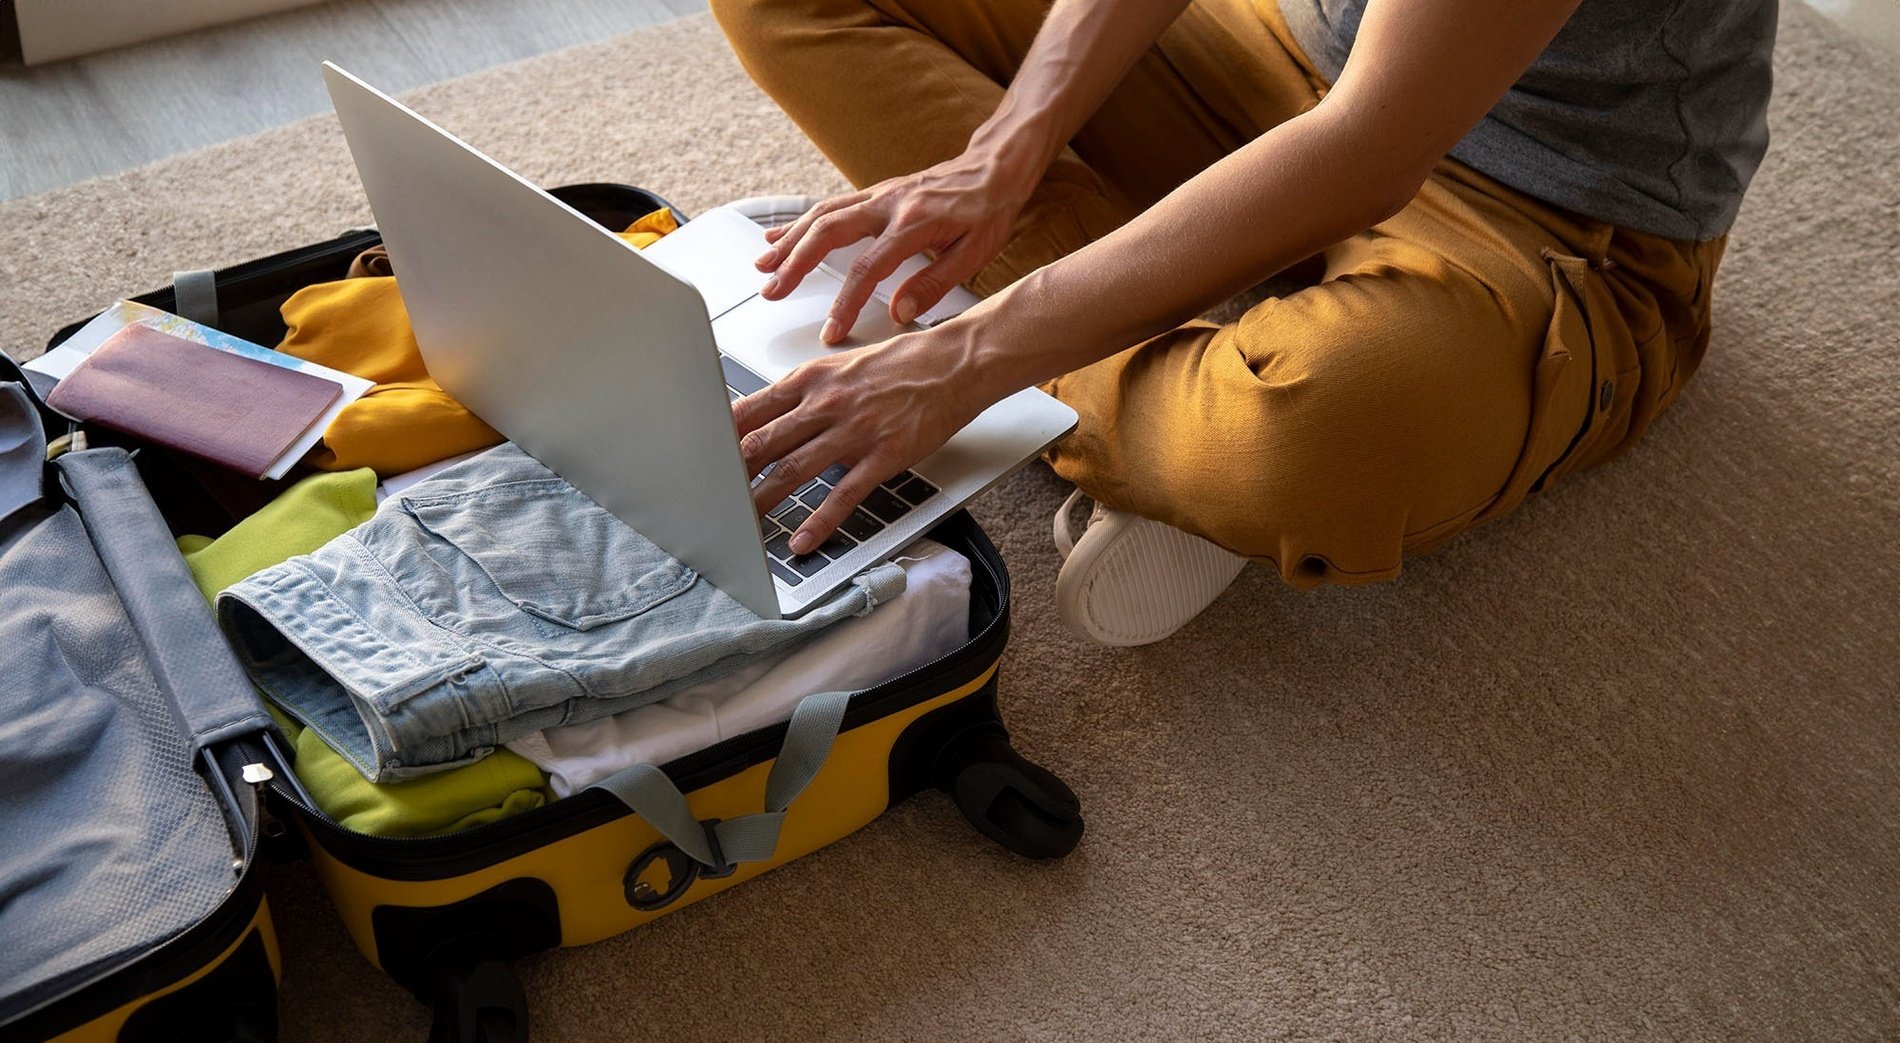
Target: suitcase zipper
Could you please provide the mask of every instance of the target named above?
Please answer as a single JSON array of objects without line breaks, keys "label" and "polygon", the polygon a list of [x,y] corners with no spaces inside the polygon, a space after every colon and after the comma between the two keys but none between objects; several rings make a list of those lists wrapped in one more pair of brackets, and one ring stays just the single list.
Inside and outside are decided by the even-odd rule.
[{"label": "suitcase zipper", "polygon": [[[220,299],[225,292],[278,273],[296,268],[331,254],[354,255],[381,241],[380,232],[373,228],[348,229],[330,241],[239,264],[217,272]],[[608,199],[608,205],[634,210],[668,208],[683,222],[688,216],[661,196],[632,186],[604,183],[586,183],[555,187],[549,193],[587,214],[588,204],[595,199]],[[45,349],[51,351],[99,313],[56,331]],[[170,295],[170,288],[163,288],[130,299],[156,307],[154,301]],[[596,222],[606,226],[604,218],[593,216]]]},{"label": "suitcase zipper", "polygon": [[380,233],[374,229],[348,229],[333,240],[300,250],[292,251],[273,257],[240,264],[219,273],[227,285],[256,279],[302,266],[317,258],[334,253],[356,254],[381,241]]},{"label": "suitcase zipper", "polygon": [[[381,241],[381,235],[373,229],[351,229],[331,241],[270,257],[242,263],[217,272],[220,301],[228,293],[241,288],[246,284],[266,279],[277,274],[299,268],[331,255],[354,255]],[[99,314],[94,313],[59,330],[48,341],[46,350],[51,352]],[[134,302],[156,307],[173,293],[169,286],[130,298]]]},{"label": "suitcase zipper", "polygon": [[[545,839],[519,845],[519,852],[507,840],[558,831],[568,836],[632,813],[605,793],[589,789],[554,802],[544,809],[446,834],[412,837],[377,836],[348,830],[317,807],[300,786],[281,777],[270,783],[273,794],[293,805],[309,825],[325,839],[325,850],[343,856],[357,868],[405,878],[430,878],[474,870],[544,845]],[[846,713],[846,730],[869,716],[872,720],[942,693],[938,685],[923,693],[907,692],[919,679],[939,672],[962,659],[978,660],[989,657],[988,648],[1006,638],[1010,589],[1007,571],[997,566],[997,551],[984,533],[970,522],[966,541],[973,545],[972,566],[984,568],[997,588],[996,613],[982,629],[959,648],[891,680],[858,693]],[[703,767],[690,762],[719,748],[723,743],[672,762],[691,765],[675,780],[686,793],[771,758],[736,754],[717,757]],[[783,723],[755,732],[754,753],[760,745],[775,753],[786,727]],[[417,857],[433,846],[442,854]],[[424,865],[433,872],[426,877],[417,874]]]}]

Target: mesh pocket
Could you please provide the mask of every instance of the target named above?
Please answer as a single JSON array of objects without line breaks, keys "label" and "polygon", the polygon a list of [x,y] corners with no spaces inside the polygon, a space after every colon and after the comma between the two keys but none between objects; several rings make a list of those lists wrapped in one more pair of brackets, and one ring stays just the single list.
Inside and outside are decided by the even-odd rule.
[{"label": "mesh pocket", "polygon": [[189,760],[190,743],[156,680],[129,619],[75,512],[64,507],[16,534],[0,531],[0,587],[7,595],[0,623],[0,757],[0,837],[0,970],[0,1018],[71,982],[139,956],[214,912],[237,883],[228,828],[216,800]]}]

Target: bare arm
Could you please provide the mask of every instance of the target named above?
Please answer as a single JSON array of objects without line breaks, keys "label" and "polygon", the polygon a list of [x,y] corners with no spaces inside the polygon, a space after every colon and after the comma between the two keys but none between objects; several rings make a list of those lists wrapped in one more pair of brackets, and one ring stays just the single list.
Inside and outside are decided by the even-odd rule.
[{"label": "bare arm", "polygon": [[996,113],[972,136],[972,146],[1018,151],[1030,160],[1023,165],[1038,177],[1099,107],[1140,57],[1187,6],[1187,0],[1056,0]]},{"label": "bare arm", "polygon": [[[1178,325],[1279,270],[1394,214],[1412,198],[1440,158],[1474,126],[1552,38],[1574,10],[1578,0],[1515,3],[1490,0],[1387,0],[1370,4],[1351,55],[1335,86],[1316,108],[1282,124],[1207,169],[1115,233],[1021,280],[953,324],[972,380],[999,396],[1075,369]],[[1216,229],[1246,229],[1248,234],[1215,234]]]},{"label": "bare arm", "polygon": [[757,491],[758,502],[768,506],[833,461],[847,464],[847,478],[793,539],[795,549],[817,544],[878,481],[923,458],[985,407],[1023,387],[1094,362],[1171,327],[1293,262],[1376,223],[1406,205],[1443,154],[1475,125],[1566,22],[1579,0],[1375,0],[1369,6],[1347,65],[1324,101],[1213,165],[1114,234],[1038,271],[949,323],[874,346],[813,361],[735,407],[744,455],[754,470],[782,461]]}]

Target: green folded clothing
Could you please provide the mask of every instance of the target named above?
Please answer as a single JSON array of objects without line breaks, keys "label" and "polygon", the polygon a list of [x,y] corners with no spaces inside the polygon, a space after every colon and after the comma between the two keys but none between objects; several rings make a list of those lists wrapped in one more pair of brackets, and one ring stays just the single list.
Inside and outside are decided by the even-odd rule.
[{"label": "green folded clothing", "polygon": [[243,519],[219,538],[186,535],[177,540],[201,592],[211,601],[219,592],[261,570],[314,550],[371,517],[376,510],[375,491],[378,480],[374,472],[366,468],[351,471],[317,474],[299,481],[248,518]]},{"label": "green folded clothing", "polygon": [[[323,811],[345,827],[361,833],[386,836],[421,836],[469,828],[536,808],[554,799],[540,770],[524,757],[504,749],[465,767],[399,783],[370,783],[344,758],[315,735],[284,716],[265,701],[293,745],[297,777]],[[377,477],[372,469],[317,474],[300,481],[217,539],[187,535],[177,540],[198,586],[207,599],[254,573],[319,547],[374,515]]]},{"label": "green folded clothing", "polygon": [[454,832],[538,808],[553,798],[539,769],[523,757],[505,749],[463,767],[407,781],[377,784],[367,779],[311,729],[302,729],[296,739],[296,771],[305,787],[331,818],[356,832],[384,836],[418,836]]}]

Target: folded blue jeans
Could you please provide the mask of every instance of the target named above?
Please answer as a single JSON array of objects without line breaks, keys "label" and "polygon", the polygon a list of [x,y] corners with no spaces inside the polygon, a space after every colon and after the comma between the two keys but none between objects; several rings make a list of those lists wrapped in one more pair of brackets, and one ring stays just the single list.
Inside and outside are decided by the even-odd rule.
[{"label": "folded blue jeans", "polygon": [[446,470],[383,505],[375,517],[319,549],[253,575],[218,596],[218,620],[254,681],[276,704],[317,732],[372,781],[392,781],[472,763],[512,739],[557,726],[579,724],[643,705],[750,664],[843,619],[864,615],[904,590],[904,570],[889,562],[863,573],[830,600],[797,619],[763,619],[662,551],[517,447],[505,444]]}]

